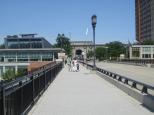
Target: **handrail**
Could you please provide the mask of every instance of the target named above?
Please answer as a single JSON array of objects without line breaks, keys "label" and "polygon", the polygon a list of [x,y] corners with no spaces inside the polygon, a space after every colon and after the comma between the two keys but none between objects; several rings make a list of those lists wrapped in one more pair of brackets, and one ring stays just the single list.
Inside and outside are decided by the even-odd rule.
[{"label": "handrail", "polygon": [[[127,85],[129,85],[133,88],[137,89],[137,90],[141,91],[141,93],[149,94],[148,91],[148,89],[153,90],[154,90],[154,86],[144,83],[141,82],[127,77],[125,76],[123,76],[119,74],[106,70],[98,67],[96,67],[96,70],[102,73],[102,74],[106,74],[105,75],[118,81]],[[88,67],[93,68],[93,65],[87,64],[85,62],[81,62],[80,60],[80,64],[81,63],[88,66]],[[141,85],[142,87],[142,89],[141,90],[137,88],[137,85]],[[129,82],[132,82],[132,84],[127,83]]]},{"label": "handrail", "polygon": [[[9,85],[16,84],[17,82],[24,82],[26,80],[27,81],[27,78],[29,80],[29,78],[31,78],[34,75],[38,74],[37,74],[42,72],[45,71],[45,69],[47,70],[48,69],[56,66],[57,64],[54,63],[54,64],[47,64],[47,65],[45,65],[32,72],[32,73],[30,73],[22,77],[20,77],[10,82],[7,83],[2,83],[2,86],[1,87],[8,87]],[[58,64],[59,64],[59,63]]]},{"label": "handrail", "polygon": [[42,94],[52,82],[55,78],[62,68],[62,62],[54,64],[48,64],[29,74],[19,78],[15,80],[8,83],[0,84],[0,115],[22,115],[26,114],[31,107],[32,107]]}]

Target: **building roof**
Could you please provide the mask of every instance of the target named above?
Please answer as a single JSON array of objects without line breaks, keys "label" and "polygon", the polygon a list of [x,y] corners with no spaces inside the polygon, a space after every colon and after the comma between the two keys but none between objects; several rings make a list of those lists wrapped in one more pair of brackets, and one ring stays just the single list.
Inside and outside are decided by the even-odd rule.
[{"label": "building roof", "polygon": [[[26,48],[22,49],[0,49],[0,52],[4,52],[15,51],[15,52],[17,51],[21,52],[19,51],[27,51],[25,52],[32,51],[61,51],[61,48]],[[63,48],[62,51],[64,51]]]}]

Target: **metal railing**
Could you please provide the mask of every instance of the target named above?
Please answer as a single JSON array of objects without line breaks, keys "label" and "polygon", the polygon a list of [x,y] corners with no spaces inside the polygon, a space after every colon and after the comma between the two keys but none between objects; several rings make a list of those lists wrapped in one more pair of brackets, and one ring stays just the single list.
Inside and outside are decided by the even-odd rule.
[{"label": "metal railing", "polygon": [[56,64],[49,64],[42,67],[38,70],[31,73],[21,78],[6,84],[1,84],[0,87],[0,115],[25,115],[35,103],[47,88],[50,84],[55,78],[62,68],[62,63],[58,63]]},{"label": "metal railing", "polygon": [[[107,70],[100,68],[96,67],[96,70],[101,73],[107,76],[108,77],[109,77],[122,83],[126,85],[132,86],[131,87],[136,89],[140,91],[142,92],[140,93],[150,94],[148,95],[154,96],[154,86],[149,85],[138,81],[127,77],[123,76]],[[93,65],[87,64],[84,62],[79,62],[82,63],[84,65],[85,65],[90,68],[93,68]]]}]

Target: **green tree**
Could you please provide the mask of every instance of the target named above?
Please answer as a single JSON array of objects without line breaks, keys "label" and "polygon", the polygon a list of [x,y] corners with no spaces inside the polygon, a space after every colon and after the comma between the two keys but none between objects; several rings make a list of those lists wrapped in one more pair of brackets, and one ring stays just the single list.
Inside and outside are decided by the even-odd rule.
[{"label": "green tree", "polygon": [[3,80],[8,82],[9,81],[14,80],[16,78],[15,71],[11,69],[7,70],[2,76]]},{"label": "green tree", "polygon": [[103,60],[107,58],[107,49],[103,47],[97,47],[95,51],[96,53],[96,59],[100,60],[99,61]]},{"label": "green tree", "polygon": [[150,40],[146,40],[142,42],[141,45],[154,45],[154,41]]},{"label": "green tree", "polygon": [[25,69],[22,69],[18,70],[16,74],[15,75],[16,79],[17,77],[21,77],[28,74],[26,67]]},{"label": "green tree", "polygon": [[66,55],[69,55],[70,56],[72,51],[71,42],[70,44],[70,40],[67,36],[66,38],[64,34],[60,35],[62,34],[58,34],[56,41],[56,44],[53,46],[56,47],[61,48],[65,50]]},{"label": "green tree", "polygon": [[11,81],[19,77],[21,77],[25,75],[27,75],[27,69],[21,69],[16,72],[18,73],[14,72],[16,71],[12,69],[8,69],[2,76],[2,79],[7,82]]},{"label": "green tree", "polygon": [[126,53],[126,49],[123,43],[122,43],[118,41],[114,41],[107,44],[108,50],[108,54],[110,58],[111,56],[111,59],[119,59],[117,58],[121,55],[119,54],[125,54]]},{"label": "green tree", "polygon": [[89,59],[93,57],[94,54],[93,51],[88,51],[87,54],[87,58],[89,58]]}]

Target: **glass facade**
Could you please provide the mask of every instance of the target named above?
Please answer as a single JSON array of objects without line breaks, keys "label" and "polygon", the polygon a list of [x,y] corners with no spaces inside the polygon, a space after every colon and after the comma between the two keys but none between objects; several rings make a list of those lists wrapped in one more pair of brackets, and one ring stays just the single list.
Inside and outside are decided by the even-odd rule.
[{"label": "glass facade", "polygon": [[5,71],[11,70],[12,71],[15,73],[15,67],[13,66],[6,66],[5,69]]},{"label": "glass facade", "polygon": [[49,42],[42,37],[34,37],[36,36],[29,34],[31,35],[21,35],[21,37],[16,36],[18,35],[12,36],[7,36],[5,39],[5,48],[14,49],[16,49],[23,48],[21,49],[26,48],[51,48],[52,46]]},{"label": "glass facade", "polygon": [[27,52],[21,51],[19,52],[6,52],[0,53],[0,62],[23,62],[38,61],[52,61],[53,59],[53,53],[55,53],[50,51],[48,52],[43,52],[39,51]]},{"label": "glass facade", "polygon": [[142,58],[151,58],[151,47],[143,47],[142,50]]},{"label": "glass facade", "polygon": [[142,49],[142,53],[147,54],[151,54],[151,47],[143,47]]},{"label": "glass facade", "polygon": [[151,54],[142,54],[142,58],[151,58]]},{"label": "glass facade", "polygon": [[133,47],[132,50],[132,57],[139,57],[140,55],[140,48],[138,47]]},{"label": "glass facade", "polygon": [[35,40],[31,39],[15,39],[11,40],[13,39],[9,39],[7,40],[7,44],[8,46],[6,47],[11,48],[16,48],[14,49],[19,48],[42,48],[43,47],[42,44],[42,40],[40,39],[33,39]]},{"label": "glass facade", "polygon": [[131,55],[130,59],[154,59],[154,45],[135,45],[137,46],[133,45],[135,46],[131,47],[132,50],[130,50],[130,57]]}]

